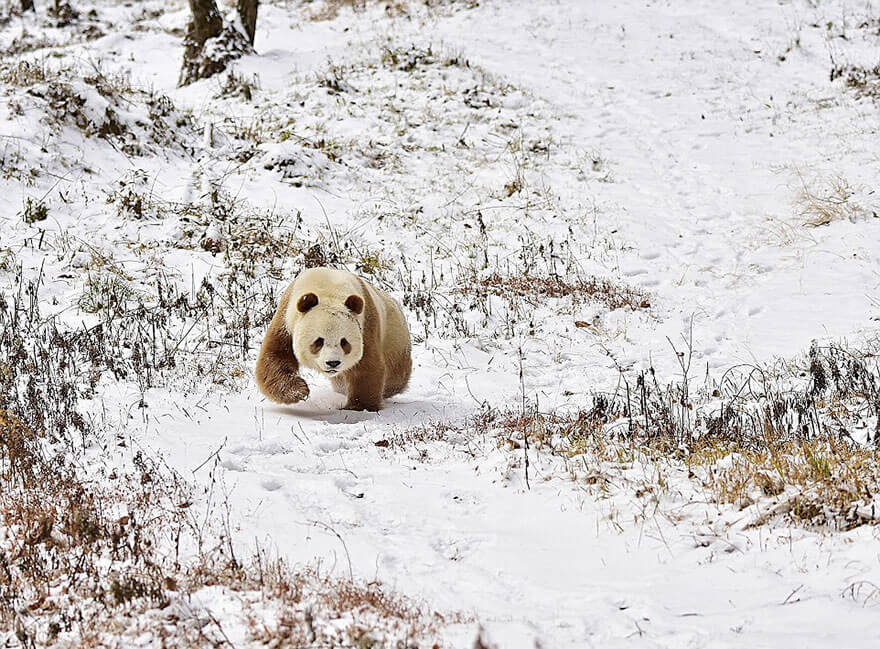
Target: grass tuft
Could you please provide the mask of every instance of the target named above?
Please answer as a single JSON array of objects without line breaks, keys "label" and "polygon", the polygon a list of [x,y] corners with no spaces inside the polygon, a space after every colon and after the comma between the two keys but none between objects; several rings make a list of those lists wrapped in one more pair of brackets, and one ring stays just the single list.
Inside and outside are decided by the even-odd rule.
[{"label": "grass tuft", "polygon": [[463,294],[471,294],[483,297],[490,295],[524,298],[533,303],[548,298],[570,298],[576,302],[591,301],[602,303],[611,310],[618,309],[637,310],[651,307],[649,296],[638,289],[614,283],[609,280],[596,278],[580,279],[568,281],[558,277],[537,277],[526,274],[513,276],[502,276],[496,272],[486,277],[473,277],[457,290]]}]

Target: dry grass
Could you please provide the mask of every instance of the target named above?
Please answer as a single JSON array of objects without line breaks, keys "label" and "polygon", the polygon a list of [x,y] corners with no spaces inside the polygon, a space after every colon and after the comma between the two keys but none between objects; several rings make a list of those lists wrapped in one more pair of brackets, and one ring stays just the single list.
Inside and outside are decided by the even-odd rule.
[{"label": "dry grass", "polygon": [[763,511],[750,525],[756,526],[781,516],[800,524],[846,530],[863,525],[880,523],[880,504],[874,503],[874,494],[880,490],[880,453],[876,447],[862,448],[839,439],[825,438],[799,442],[767,443],[764,448],[742,452],[734,446],[710,446],[695,449],[687,459],[688,466],[698,474],[708,492],[714,495],[716,502],[733,504],[743,508],[757,504]]},{"label": "dry grass", "polygon": [[858,98],[866,98],[876,101],[880,101],[880,64],[872,67],[848,64],[833,67],[830,74],[830,79],[833,83],[836,79],[843,79],[845,87]]},{"label": "dry grass", "polygon": [[401,638],[415,639],[435,637],[444,623],[465,621],[462,615],[455,613],[446,616],[426,608],[423,604],[392,593],[377,582],[364,583],[327,575],[315,566],[293,570],[281,560],[266,561],[258,553],[248,567],[227,564],[219,566],[202,563],[191,570],[181,588],[191,590],[207,585],[220,586],[245,595],[257,592],[273,613],[267,617],[265,608],[254,605],[253,598],[242,597],[240,601],[251,638],[262,644],[279,649],[309,646],[372,647],[397,646]]},{"label": "dry grass", "polygon": [[137,156],[146,153],[167,153],[168,149],[189,153],[197,136],[194,121],[189,113],[176,110],[168,97],[136,88],[125,74],[107,72],[97,64],[80,64],[77,68],[57,62],[47,56],[41,59],[0,63],[0,82],[11,88],[10,105],[20,112],[37,108],[46,113],[45,123],[56,132],[66,125],[76,127],[84,136],[104,139],[128,155]]},{"label": "dry grass", "polygon": [[[208,613],[179,605],[205,586],[221,586],[236,595],[253,640],[275,647],[324,646],[396,646],[401,639],[433,638],[446,618],[384,589],[380,584],[355,582],[323,575],[315,568],[293,571],[280,561],[267,561],[260,555],[244,566],[221,546],[186,565],[166,549],[170,538],[178,545],[196,532],[186,513],[192,498],[164,470],[141,459],[134,475],[116,475],[109,488],[78,474],[67,458],[45,453],[45,436],[8,411],[0,411],[0,628],[12,629],[19,646],[106,646],[116,639],[156,633],[167,647],[221,647],[224,635],[221,623]],[[180,617],[179,610],[189,610],[187,617]]]},{"label": "dry grass", "polygon": [[[874,494],[880,492],[880,448],[862,447],[833,435],[798,441],[779,440],[769,431],[762,443],[743,443],[709,437],[693,439],[688,445],[681,445],[680,441],[654,435],[627,440],[609,432],[617,423],[619,432],[627,429],[625,420],[607,420],[594,409],[566,415],[502,415],[494,425],[499,442],[512,449],[520,449],[526,439],[531,447],[548,449],[593,468],[576,479],[607,488],[610,476],[602,467],[628,465],[637,462],[654,466],[657,478],[652,490],[667,489],[668,481],[663,475],[680,473],[683,466],[701,494],[714,503],[734,505],[741,509],[756,505],[759,513],[748,526],[755,527],[781,518],[793,524],[844,530],[867,524],[880,524],[880,505],[874,501]],[[649,492],[641,481],[632,485],[637,497]]]},{"label": "dry grass", "polygon": [[27,87],[57,78],[64,72],[51,68],[46,58],[31,61],[25,60],[20,60],[10,63],[0,64],[0,82],[12,86]]},{"label": "dry grass", "polygon": [[379,276],[393,269],[393,263],[380,252],[376,251],[365,250],[359,256],[355,265],[355,270],[361,273],[374,276]]},{"label": "dry grass", "polygon": [[[137,453],[129,464],[103,470],[86,454],[114,442],[84,413],[83,401],[94,398],[101,381],[133,383],[142,389],[139,407],[146,407],[146,387],[178,385],[181,375],[199,382],[232,380],[232,370],[247,361],[252,336],[262,333],[276,306],[275,283],[266,273],[278,272],[300,249],[287,215],[256,215],[219,193],[187,218],[224,225],[223,272],[197,287],[180,287],[160,274],[147,282],[137,282],[95,247],[68,241],[62,253],[92,251],[79,307],[96,315],[100,324],[68,331],[39,313],[44,302],[40,280],[26,281],[19,266],[12,267],[12,290],[0,296],[0,642],[15,646],[118,646],[149,634],[165,647],[218,647],[227,644],[222,622],[193,602],[201,589],[215,585],[238,603],[252,640],[274,646],[396,647],[409,642],[430,642],[445,619],[377,584],[327,576],[315,568],[293,569],[259,555],[247,561],[238,561],[221,520],[204,524],[209,512],[194,512],[202,501],[170,470]],[[123,199],[130,219],[147,216],[147,202],[138,215],[136,193]],[[326,254],[313,246],[305,254],[317,258]]]},{"label": "dry grass", "polygon": [[[841,530],[880,523],[880,503],[874,500],[880,489],[880,369],[872,356],[834,346],[812,348],[801,373],[808,378],[796,389],[781,390],[772,386],[756,367],[742,381],[723,383],[694,395],[679,381],[662,386],[650,371],[633,379],[621,374],[621,388],[612,395],[595,394],[588,408],[544,413],[527,404],[507,411],[488,409],[461,425],[440,424],[417,427],[383,443],[393,449],[429,451],[431,445],[454,444],[465,447],[469,440],[496,439],[498,446],[511,452],[512,466],[525,469],[525,448],[561,459],[573,480],[588,484],[595,494],[603,497],[619,490],[631,491],[638,499],[669,492],[673,482],[677,493],[688,492],[700,500],[742,508],[753,507],[747,526],[753,527],[781,520],[791,524]],[[855,442],[850,434],[867,426],[868,445]]]},{"label": "dry grass", "polygon": [[862,190],[855,188],[845,179],[840,176],[836,176],[826,180],[809,184],[801,177],[801,188],[795,200],[795,204],[800,214],[805,219],[805,225],[816,227],[826,225],[836,221],[845,220],[852,221],[878,217],[876,206],[866,205],[858,197]]},{"label": "dry grass", "polygon": [[257,91],[260,87],[259,79],[256,75],[248,77],[234,70],[228,71],[220,88],[218,97],[231,98],[237,97],[248,102],[252,101]]},{"label": "dry grass", "polygon": [[[0,529],[5,530],[0,546],[0,626],[12,629],[23,646],[40,646],[53,643],[59,633],[79,626],[83,632],[99,620],[113,618],[116,608],[137,601],[136,608],[165,606],[167,600],[155,545],[157,513],[163,509],[149,472],[131,476],[118,476],[112,487],[99,487],[81,477],[67,456],[49,452],[47,433],[31,426],[8,410],[0,411]],[[163,527],[170,533],[174,528],[173,522],[163,515]],[[114,514],[123,502],[127,515]]]},{"label": "dry grass", "polygon": [[457,292],[464,294],[472,294],[482,297],[489,295],[524,298],[531,303],[537,303],[547,298],[569,298],[577,302],[590,301],[602,303],[610,310],[618,309],[637,310],[650,308],[649,296],[638,289],[614,283],[609,280],[596,278],[580,279],[568,281],[558,277],[539,277],[526,274],[506,277],[494,273],[486,277],[471,277]]},{"label": "dry grass", "polygon": [[471,447],[475,441],[482,441],[490,438],[487,417],[493,417],[492,411],[486,411],[468,420],[465,426],[448,422],[433,422],[389,433],[373,443],[376,447],[387,448],[392,452],[405,452],[413,461],[426,462],[431,460],[431,448],[439,444],[459,450],[472,457],[476,456],[477,450]]}]

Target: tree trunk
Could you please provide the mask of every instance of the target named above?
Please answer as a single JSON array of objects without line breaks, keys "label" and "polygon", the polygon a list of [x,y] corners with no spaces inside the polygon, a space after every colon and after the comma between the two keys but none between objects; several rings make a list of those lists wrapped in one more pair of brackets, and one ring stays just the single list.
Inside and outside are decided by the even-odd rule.
[{"label": "tree trunk", "polygon": [[187,28],[186,38],[201,48],[208,39],[219,35],[223,26],[222,17],[214,0],[189,0],[192,16]]},{"label": "tree trunk", "polygon": [[254,44],[257,19],[259,0],[237,0],[237,9],[243,26],[246,32],[250,45]]},{"label": "tree trunk", "polygon": [[179,86],[183,86],[211,76],[226,69],[228,63],[244,54],[253,51],[246,38],[238,29],[225,23],[222,16],[213,0],[189,0],[192,15],[187,27],[184,43],[184,54]]},{"label": "tree trunk", "polygon": [[35,12],[34,0],[21,0],[20,4],[22,12],[31,11]]}]

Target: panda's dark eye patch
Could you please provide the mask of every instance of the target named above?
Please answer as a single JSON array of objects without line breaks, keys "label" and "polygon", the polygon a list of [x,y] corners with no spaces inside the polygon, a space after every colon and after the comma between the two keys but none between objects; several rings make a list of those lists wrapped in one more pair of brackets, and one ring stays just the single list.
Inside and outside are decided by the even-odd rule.
[{"label": "panda's dark eye patch", "polygon": [[343,338],[340,343],[342,349],[345,354],[349,353],[351,350],[351,346],[349,342],[344,338]]},{"label": "panda's dark eye patch", "polygon": [[311,347],[313,353],[316,353],[323,347],[324,343],[324,339],[322,338],[318,338],[312,343]]}]

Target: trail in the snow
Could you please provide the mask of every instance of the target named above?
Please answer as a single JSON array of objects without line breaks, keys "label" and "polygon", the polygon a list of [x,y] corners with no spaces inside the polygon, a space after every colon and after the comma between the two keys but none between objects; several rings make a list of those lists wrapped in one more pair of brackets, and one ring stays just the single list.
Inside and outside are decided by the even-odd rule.
[{"label": "trail in the snow", "polygon": [[[719,372],[738,362],[764,363],[805,352],[813,338],[863,336],[874,331],[880,285],[880,219],[845,221],[820,229],[806,229],[794,203],[800,184],[845,175],[855,187],[875,180],[879,162],[871,144],[880,113],[829,86],[825,10],[810,3],[614,3],[484,0],[476,7],[412,18],[369,8],[322,22],[304,20],[300,3],[265,3],[258,26],[257,55],[240,61],[240,72],[259,76],[258,102],[246,103],[217,94],[217,79],[175,90],[178,36],[152,31],[100,41],[112,63],[217,123],[217,142],[197,161],[107,157],[88,161],[100,182],[78,167],[72,181],[105,192],[136,164],[161,198],[184,204],[220,185],[238,200],[299,219],[330,248],[342,238],[412,265],[414,278],[445,268],[443,307],[474,333],[442,330],[444,313],[412,318],[415,368],[410,388],[377,414],[339,411],[344,399],[319,377],[308,375],[312,397],[290,408],[271,405],[251,386],[240,394],[146,392],[145,422],[129,435],[131,446],[159,455],[203,490],[205,509],[227,507],[237,544],[267,548],[292,561],[382,582],[443,612],[457,611],[481,621],[499,647],[874,647],[880,639],[871,584],[880,584],[876,531],[867,526],[835,534],[771,526],[745,529],[750,511],[714,505],[684,470],[664,478],[663,488],[639,497],[613,483],[606,492],[571,481],[559,456],[531,449],[529,486],[524,482],[523,449],[512,451],[468,420],[488,406],[502,412],[534,398],[543,409],[583,406],[589,393],[614,391],[620,368],[651,363],[670,381],[679,368],[666,337],[678,344],[693,325],[695,373]],[[503,337],[506,303],[499,299],[490,315],[470,311],[454,272],[482,261],[526,273],[547,259],[522,252],[567,240],[571,266],[651,292],[651,309],[606,309],[600,302],[549,307],[517,301],[526,314]],[[123,223],[90,196],[70,220],[76,234],[94,242],[152,242],[177,280],[195,287],[221,264],[193,241],[179,241],[173,219]],[[469,63],[414,63],[404,84],[398,68],[381,61],[386,48],[441,46]],[[508,191],[515,138],[534,154],[522,171],[532,193]],[[221,127],[260,131],[248,162],[239,162]],[[331,165],[327,154],[298,146],[301,132],[326,137],[327,152],[338,146],[343,161]],[[354,88],[335,94],[316,82],[336,62]],[[473,646],[474,623],[449,628],[451,646]],[[71,275],[51,289],[62,305],[82,288]],[[306,171],[291,180],[269,165],[271,154]],[[147,264],[121,247],[120,264],[134,276]],[[107,391],[103,399],[134,409],[141,396]],[[659,485],[651,467],[633,463],[631,479]],[[183,5],[161,19],[180,30]],[[419,430],[448,424],[442,435],[420,439]]]},{"label": "trail in the snow", "polygon": [[[375,446],[390,433],[441,420],[462,420],[485,399],[499,407],[519,388],[509,360],[496,369],[475,351],[450,365],[450,350],[434,353],[419,348],[412,389],[377,416],[335,412],[337,398],[319,385],[314,402],[290,408],[273,408],[251,396],[227,402],[229,412],[254,412],[253,427],[212,412],[205,426],[165,421],[147,435],[185,466],[196,466],[224,439],[220,467],[244,538],[254,537],[292,558],[322,557],[324,565],[382,581],[445,608],[475,613],[502,647],[649,646],[861,646],[876,636],[872,612],[841,596],[850,582],[878,577],[869,530],[823,539],[808,532],[785,529],[731,532],[723,513],[697,499],[672,510],[659,502],[653,512],[641,501],[594,499],[536,456],[531,490],[525,490],[521,468],[490,440],[415,444],[409,453]],[[832,231],[804,231],[793,209],[792,169],[822,167],[830,138],[835,150],[848,150],[861,135],[841,123],[838,110],[819,111],[810,106],[827,61],[808,54],[792,55],[791,67],[775,60],[787,37],[787,7],[751,4],[722,12],[707,2],[678,11],[668,5],[609,6],[486,2],[480,8],[437,20],[430,35],[555,107],[558,148],[607,157],[613,181],[588,187],[604,208],[601,224],[623,243],[608,271],[656,293],[661,322],[625,329],[615,342],[631,362],[668,353],[667,335],[677,340],[693,317],[696,360],[716,368],[803,351],[812,337],[858,333],[872,311],[865,294],[877,288],[877,224],[841,224]],[[583,358],[575,345],[564,368],[528,366],[528,385],[554,386],[557,400],[568,382],[584,381]],[[418,28],[398,23],[390,28],[400,42],[425,37]],[[580,200],[581,187],[553,186],[565,200]]]},{"label": "trail in the snow", "polygon": [[[713,3],[689,3],[686,9],[660,4],[629,7],[621,5],[489,4],[477,16],[466,14],[438,27],[440,34],[494,72],[508,76],[558,106],[565,148],[596,152],[610,159],[615,182],[593,186],[596,196],[616,207],[605,214],[627,247],[617,260],[621,275],[657,291],[670,312],[661,333],[677,339],[693,316],[697,358],[715,368],[802,352],[815,337],[847,335],[868,327],[876,309],[879,222],[840,225],[832,230],[806,230],[792,203],[803,182],[820,182],[840,174],[869,182],[861,166],[877,160],[862,144],[877,127],[877,112],[842,101],[844,106],[818,107],[834,91],[822,83],[831,62],[821,53],[822,32],[807,25],[817,17],[803,6],[748,4],[719,10]],[[654,335],[637,342],[633,360],[659,350]],[[777,59],[797,36],[809,50],[789,52],[787,60]],[[504,30],[484,31],[488,22],[506,25]]]}]

